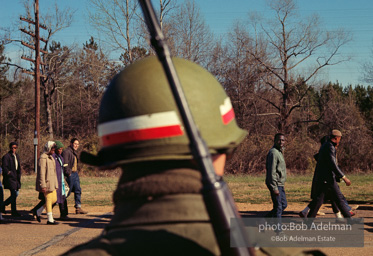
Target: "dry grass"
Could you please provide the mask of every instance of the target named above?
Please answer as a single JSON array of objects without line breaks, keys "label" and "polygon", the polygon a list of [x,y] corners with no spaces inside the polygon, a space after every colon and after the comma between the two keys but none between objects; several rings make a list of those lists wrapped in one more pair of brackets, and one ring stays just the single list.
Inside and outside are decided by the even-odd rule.
[{"label": "dry grass", "polygon": [[[265,178],[264,175],[255,176],[249,175],[226,175],[224,179],[230,188],[236,202],[243,203],[259,204],[264,203],[271,203],[268,190],[264,182]],[[98,206],[109,206],[113,205],[112,198],[112,194],[116,187],[118,179],[116,176],[102,177],[81,176],[82,198],[83,205]],[[352,182],[352,186],[346,187],[343,182],[340,185],[341,189],[348,201],[353,201],[361,203],[372,203],[373,193],[373,188],[371,185],[373,182],[373,174],[350,174],[349,177]],[[288,202],[296,202],[300,203],[309,201],[311,185],[312,175],[289,175],[285,186]],[[31,175],[24,175],[22,178],[22,187],[16,203],[21,207],[30,208],[38,202],[38,193],[35,189],[35,174]],[[9,195],[9,190],[4,190],[4,196],[6,199]],[[73,203],[72,197],[69,197],[69,205]]]},{"label": "dry grass", "polygon": [[[258,176],[246,175],[226,175],[224,178],[231,190],[234,198],[236,202],[257,204],[264,203],[270,203],[271,201],[269,192],[265,184],[265,176],[263,175]],[[347,176],[352,181],[352,185],[348,188],[343,182],[339,185],[342,191],[348,201],[353,201],[363,203],[365,202],[372,203],[373,193],[373,188],[371,185],[373,181],[373,174],[351,174]],[[306,175],[288,175],[285,187],[288,202],[308,202],[310,199],[310,194],[312,178],[312,174]]]},{"label": "dry grass", "polygon": [[[95,206],[108,206],[113,205],[112,198],[112,194],[116,187],[118,179],[118,177],[90,177],[84,176],[80,177],[82,192],[82,204],[86,205]],[[38,193],[35,189],[35,185],[36,175],[34,174],[32,175],[26,175],[22,176],[22,186],[20,190],[20,193],[17,199],[17,204],[21,207],[31,208],[38,203]],[[4,197],[6,198],[10,195],[9,190],[4,190]],[[69,205],[73,203],[73,193],[68,200]]]}]

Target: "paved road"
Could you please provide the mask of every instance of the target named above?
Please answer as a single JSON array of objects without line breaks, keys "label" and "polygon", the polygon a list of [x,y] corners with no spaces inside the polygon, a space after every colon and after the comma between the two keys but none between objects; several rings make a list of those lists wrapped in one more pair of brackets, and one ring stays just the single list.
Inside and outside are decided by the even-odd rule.
[{"label": "paved road", "polygon": [[[364,247],[334,247],[312,248],[304,248],[310,250],[317,249],[329,256],[373,256],[373,204],[366,202],[354,202],[350,205],[361,205],[356,212],[357,213],[355,217],[364,218]],[[266,215],[264,214],[273,208],[271,204],[247,204],[237,203],[237,206],[240,211],[241,215],[246,216],[258,217]],[[305,207],[307,203],[302,204],[290,202],[288,205],[287,209],[285,210],[284,217],[293,218],[300,218],[298,215],[299,211]],[[336,218],[332,210],[330,204],[324,204],[321,210],[325,213],[325,216],[317,216],[317,218]]]},{"label": "paved road", "polygon": [[[22,217],[14,219],[10,219],[10,214],[3,215],[8,221],[0,225],[0,256],[5,255],[7,256],[20,255],[24,256],[29,255],[47,256],[60,255],[69,249],[92,239],[100,234],[103,230],[104,226],[108,224],[112,215],[112,207],[89,207],[84,209],[90,212],[86,215],[77,215],[71,212],[69,213],[70,220],[61,222],[57,226],[46,225],[47,220],[45,213],[42,216],[42,223],[38,223],[26,210],[21,209]],[[344,255],[357,255],[359,256],[372,255],[373,243],[373,205],[369,204],[361,205],[357,211],[357,217],[364,217],[364,247],[356,248],[318,248],[327,255],[337,256]],[[271,208],[271,204],[261,205],[254,205],[238,203],[238,208],[243,216],[253,216],[262,215]],[[285,214],[288,217],[294,217],[298,218],[297,213],[305,206],[302,204],[290,204]],[[333,218],[334,216],[329,206],[323,208],[327,218]],[[54,216],[59,216],[57,206],[54,210]],[[312,250],[317,248],[308,248]]]},{"label": "paved road", "polygon": [[[7,221],[0,224],[0,255],[20,255],[24,256],[33,255],[49,255],[59,255],[71,248],[79,244],[86,242],[99,235],[104,227],[109,222],[112,215],[112,207],[107,207],[95,212],[93,208],[86,209],[90,212],[86,215],[78,215],[69,213],[70,221],[59,221],[60,224],[55,226],[50,225],[46,225],[46,215],[42,214],[42,221],[40,224],[35,220],[25,211],[20,211],[23,215],[22,217],[11,219],[9,214],[4,215]],[[54,216],[59,216],[58,211],[54,211]]]}]

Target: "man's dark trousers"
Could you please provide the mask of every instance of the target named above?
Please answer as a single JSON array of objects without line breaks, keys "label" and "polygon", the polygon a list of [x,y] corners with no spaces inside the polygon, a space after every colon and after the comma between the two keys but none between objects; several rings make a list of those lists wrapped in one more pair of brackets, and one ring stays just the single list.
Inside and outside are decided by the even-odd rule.
[{"label": "man's dark trousers", "polygon": [[19,191],[17,190],[9,189],[11,194],[10,197],[5,200],[3,206],[4,204],[4,207],[10,204],[11,204],[11,213],[14,214],[17,212],[16,203],[16,199],[18,196]]},{"label": "man's dark trousers", "polygon": [[80,208],[81,206],[81,192],[80,181],[79,176],[77,172],[72,172],[70,176],[68,178],[68,183],[70,190],[69,189],[69,194],[72,192],[74,192],[75,208]]},{"label": "man's dark trousers", "polygon": [[348,218],[351,217],[349,210],[344,201],[344,197],[337,183],[335,181],[331,183],[325,183],[321,184],[320,191],[317,195],[311,202],[309,206],[310,210],[307,217],[310,218],[315,218],[319,209],[324,202],[325,196],[327,195],[329,196],[331,201],[334,201],[336,205],[341,212],[343,216]]},{"label": "man's dark trousers", "polygon": [[63,196],[64,200],[64,203],[63,204],[59,204],[60,213],[61,217],[66,217],[68,214],[68,210],[67,201],[65,196]]},{"label": "man's dark trousers", "polygon": [[271,190],[270,190],[272,202],[273,202],[273,209],[265,216],[268,217],[274,217],[281,218],[282,215],[287,206],[287,201],[284,187],[283,186],[279,186],[278,188],[279,192],[279,195],[277,195]]}]

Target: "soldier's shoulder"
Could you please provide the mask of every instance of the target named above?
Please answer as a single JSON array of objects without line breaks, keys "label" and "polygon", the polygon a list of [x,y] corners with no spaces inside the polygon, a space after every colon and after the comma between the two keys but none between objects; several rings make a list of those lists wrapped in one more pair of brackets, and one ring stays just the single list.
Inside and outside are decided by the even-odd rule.
[{"label": "soldier's shoulder", "polygon": [[293,248],[289,247],[285,248],[277,247],[264,247],[256,251],[256,255],[259,256],[264,256],[264,255],[268,256],[268,255],[272,256],[279,255],[298,256],[308,256],[312,255],[319,256],[323,256],[325,255],[322,251],[318,250],[306,250],[305,248],[295,247]]}]

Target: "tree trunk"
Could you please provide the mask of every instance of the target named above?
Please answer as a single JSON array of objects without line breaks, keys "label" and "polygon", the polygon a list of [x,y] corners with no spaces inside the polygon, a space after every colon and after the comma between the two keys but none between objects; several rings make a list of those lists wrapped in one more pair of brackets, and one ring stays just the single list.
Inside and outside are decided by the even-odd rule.
[{"label": "tree trunk", "polygon": [[45,86],[44,91],[44,99],[46,107],[47,123],[49,137],[52,141],[54,137],[53,130],[52,118],[51,107],[51,102],[50,98],[51,96],[49,93],[48,86]]}]

